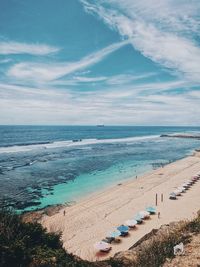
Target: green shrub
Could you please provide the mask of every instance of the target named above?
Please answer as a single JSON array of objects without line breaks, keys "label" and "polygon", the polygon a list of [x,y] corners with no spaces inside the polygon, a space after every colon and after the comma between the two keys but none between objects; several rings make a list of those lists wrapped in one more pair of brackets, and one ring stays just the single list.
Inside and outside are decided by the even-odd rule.
[{"label": "green shrub", "polygon": [[150,267],[148,266],[158,267],[162,266],[166,259],[167,258],[173,258],[174,254],[173,250],[174,246],[181,242],[186,243],[190,242],[192,232],[193,233],[200,233],[200,213],[196,218],[190,221],[181,222],[169,225],[159,230],[155,235],[152,230],[152,234],[148,234],[148,238],[146,239],[137,246],[124,253],[120,253],[120,256],[115,256],[107,261],[113,267],[122,267],[120,266],[129,267]]},{"label": "green shrub", "polygon": [[22,222],[21,217],[13,212],[9,210],[0,210],[0,267],[49,267],[53,266],[58,267],[85,267],[91,265],[88,263],[80,260],[75,257],[71,254],[69,254],[63,249],[59,234],[49,233],[38,223],[26,223]]}]

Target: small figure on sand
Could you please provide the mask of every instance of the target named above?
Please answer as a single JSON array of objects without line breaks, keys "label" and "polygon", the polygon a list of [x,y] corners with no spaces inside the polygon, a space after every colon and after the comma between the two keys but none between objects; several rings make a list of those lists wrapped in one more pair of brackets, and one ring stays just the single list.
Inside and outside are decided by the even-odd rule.
[{"label": "small figure on sand", "polygon": [[158,219],[160,219],[160,212],[158,212]]},{"label": "small figure on sand", "polygon": [[64,209],[63,213],[64,217],[66,213]]}]

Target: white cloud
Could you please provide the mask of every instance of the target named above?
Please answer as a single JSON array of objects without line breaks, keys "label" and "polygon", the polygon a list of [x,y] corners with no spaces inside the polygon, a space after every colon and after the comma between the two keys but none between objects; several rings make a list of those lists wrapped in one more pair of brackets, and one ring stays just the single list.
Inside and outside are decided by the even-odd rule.
[{"label": "white cloud", "polygon": [[112,28],[117,30],[122,37],[130,39],[133,46],[145,56],[149,58],[153,61],[184,75],[189,80],[200,83],[200,49],[194,38],[194,34],[199,35],[200,23],[198,15],[200,11],[200,2],[195,0],[191,1],[179,1],[163,0],[162,2],[155,0],[142,1],[123,0],[125,1],[115,0],[106,1],[101,1],[91,4],[90,1],[82,0],[82,2],[88,12],[97,14]]},{"label": "white cloud", "polygon": [[[5,96],[8,93],[10,93],[10,95],[17,94],[15,95],[20,95],[22,96],[23,94],[27,96],[30,95],[38,95],[38,96],[42,95],[51,96],[51,95],[55,96],[60,95],[62,91],[57,91],[54,89],[50,87],[48,88],[41,88],[26,86],[21,86],[12,84],[4,83],[0,83],[0,94],[1,96]],[[64,93],[67,94],[67,92]]]},{"label": "white cloud", "polygon": [[115,43],[106,47],[103,49],[89,55],[76,62],[70,62],[50,64],[30,63],[21,63],[17,64],[10,68],[8,72],[8,76],[18,79],[26,80],[30,80],[44,82],[51,81],[62,77],[73,72],[84,69],[100,61],[110,54],[119,49],[130,42],[126,40],[118,43]]},{"label": "white cloud", "polygon": [[103,77],[89,77],[79,76],[75,76],[73,79],[74,81],[86,83],[91,82],[101,82],[106,80],[108,78],[101,76]]},{"label": "white cloud", "polygon": [[[181,85],[187,87],[187,83],[178,82],[166,82],[155,84],[151,83],[147,83],[133,87],[129,84],[123,86],[123,90],[119,87],[105,88],[98,91],[82,92],[74,90],[61,90],[54,88],[45,88],[43,89],[4,84],[0,84],[0,114],[4,114],[0,119],[1,124],[6,123],[10,124],[15,123],[21,124],[22,123],[29,124],[33,123],[38,124],[96,124],[100,123],[109,124],[162,125],[166,124],[170,125],[188,125],[200,123],[199,99],[200,95],[195,91],[191,91],[181,95],[169,95],[165,90],[175,89]],[[145,91],[151,91],[153,94],[145,94]],[[162,94],[158,95],[156,90],[159,90]]]},{"label": "white cloud", "polygon": [[104,82],[108,85],[118,85],[133,84],[134,80],[135,81],[146,79],[156,75],[156,73],[150,72],[151,73],[137,74],[137,75],[133,73],[127,74],[122,74],[110,76],[96,77],[92,77],[76,76],[74,77],[74,81],[81,82]]},{"label": "white cloud", "polygon": [[170,32],[181,32],[189,34],[194,33],[199,35],[199,29],[200,25],[199,20],[199,14],[200,4],[199,0],[194,0],[190,1],[186,0],[164,0],[160,1],[154,0],[142,0],[138,1],[130,0],[121,1],[117,0],[108,0],[112,5],[116,6],[128,16],[128,17],[138,21],[139,20],[145,20],[146,22],[156,24],[157,28],[163,29]]},{"label": "white cloud", "polygon": [[67,77],[67,79],[63,79],[52,81],[50,81],[50,84],[55,86],[60,85],[67,85],[71,86],[78,85],[86,83],[95,84],[100,83],[104,85],[102,86],[106,86],[109,87],[113,85],[119,86],[127,84],[131,84],[133,85],[135,81],[141,81],[146,79],[157,75],[156,73],[150,72],[149,73],[139,74],[130,73],[128,74],[123,74],[108,76],[95,76],[91,77],[85,76],[79,76]]},{"label": "white cloud", "polygon": [[156,73],[150,72],[151,73],[137,74],[121,74],[112,76],[107,78],[107,84],[110,85],[122,85],[132,83],[130,84],[134,85],[134,81],[137,81],[146,79],[156,75]]},{"label": "white cloud", "polygon": [[[9,80],[25,86],[21,86],[0,83],[0,114],[4,114],[0,119],[1,124],[13,123],[24,124],[96,124],[100,123],[109,124],[160,125],[196,125],[200,123],[200,111],[199,107],[200,93],[191,87],[200,83],[200,49],[193,36],[199,36],[200,29],[197,17],[199,10],[200,3],[195,0],[188,1],[184,0],[165,0],[161,1],[153,0],[106,0],[89,1],[81,0],[88,12],[96,13],[113,29],[117,30],[124,41],[110,45],[75,62],[52,63],[48,64],[25,62],[13,65],[7,72]],[[151,72],[135,74],[130,72],[111,76],[104,75],[100,76],[94,76],[86,69],[99,62],[118,49],[129,43],[146,57],[166,68],[172,69],[174,73],[179,74],[181,78],[163,82],[161,76],[155,77],[156,73]],[[86,83],[98,84],[98,91],[95,85],[92,92]],[[36,88],[28,87],[29,81],[33,81]],[[59,85],[64,85],[65,90],[60,89]],[[78,85],[74,91],[70,86]],[[28,53],[29,49],[23,49]],[[23,50],[18,49],[18,53]]]},{"label": "white cloud", "polygon": [[60,50],[59,48],[51,46],[44,44],[29,44],[25,43],[15,42],[7,41],[9,42],[0,42],[0,55],[22,54],[39,55],[46,55],[57,52]]}]

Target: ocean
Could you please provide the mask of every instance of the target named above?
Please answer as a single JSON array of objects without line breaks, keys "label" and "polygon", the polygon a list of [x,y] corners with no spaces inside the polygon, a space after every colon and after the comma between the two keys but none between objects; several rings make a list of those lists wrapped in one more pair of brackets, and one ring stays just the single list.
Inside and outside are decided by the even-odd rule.
[{"label": "ocean", "polygon": [[31,126],[0,126],[0,205],[12,207],[18,211],[33,210],[56,204],[73,203],[85,196],[108,187],[122,182],[168,163],[184,157],[192,153],[194,149],[200,148],[200,141],[193,139],[187,139],[160,137],[161,134],[184,133],[200,133],[200,127],[146,127],[124,126]]}]

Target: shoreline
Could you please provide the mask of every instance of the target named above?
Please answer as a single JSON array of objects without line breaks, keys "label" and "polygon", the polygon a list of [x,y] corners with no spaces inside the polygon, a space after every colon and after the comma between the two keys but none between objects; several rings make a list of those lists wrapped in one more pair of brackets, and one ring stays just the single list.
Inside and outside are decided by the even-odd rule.
[{"label": "shoreline", "polygon": [[37,217],[37,220],[41,220],[43,215],[47,215],[51,216],[56,213],[58,213],[61,209],[69,207],[75,205],[81,201],[88,200],[93,197],[95,197],[99,194],[103,193],[107,191],[110,191],[113,187],[120,186],[126,183],[132,182],[137,179],[136,177],[140,178],[144,176],[146,176],[145,177],[150,175],[154,172],[159,169],[162,169],[163,167],[188,157],[193,156],[197,153],[200,152],[200,149],[196,149],[191,151],[188,155],[184,156],[179,159],[174,161],[170,161],[166,163],[162,163],[162,167],[153,168],[153,165],[151,170],[147,170],[140,174],[136,176],[130,176],[129,178],[123,179],[106,186],[106,188],[100,189],[97,190],[86,195],[80,196],[78,199],[62,203],[57,204],[47,205],[46,207],[38,208],[34,210],[22,210],[21,213],[22,217],[28,222],[35,221],[35,217]]},{"label": "shoreline", "polygon": [[61,203],[55,204],[51,204],[41,208],[37,208],[32,210],[23,210],[21,211],[21,215],[26,218],[27,221],[31,221],[34,216],[35,212],[36,214],[38,213],[42,215],[38,218],[40,219],[45,214],[50,214],[59,212],[59,209],[61,209],[64,207],[68,207],[76,204],[84,200],[89,199],[94,196],[94,197],[106,191],[110,191],[113,187],[122,185],[126,183],[131,182],[140,177],[150,175],[155,171],[165,166],[185,158],[193,155],[198,152],[200,152],[200,149],[194,149],[196,150],[191,150],[188,154],[178,159],[173,161],[169,160],[169,161],[165,163],[160,163],[159,161],[158,166],[160,167],[154,167],[153,164],[150,170],[146,170],[142,172],[137,173],[135,176],[132,175],[126,178],[116,181],[118,182],[114,181],[106,186],[105,188],[100,188],[94,191],[87,194],[88,195],[83,195],[79,196],[76,200],[72,200]]},{"label": "shoreline", "polygon": [[[200,197],[199,191],[200,189],[200,182],[198,182],[189,190],[175,201],[169,200],[168,196],[175,186],[178,186],[193,175],[200,171],[200,153],[196,152],[190,156],[166,165],[142,176],[115,186],[97,194],[94,194],[69,207],[60,208],[58,212],[51,216],[43,215],[40,223],[50,231],[61,231],[62,235],[63,245],[67,251],[89,261],[103,260],[112,256],[116,253],[122,251],[127,250],[146,234],[153,229],[158,228],[163,224],[167,224],[174,221],[192,218],[199,209]],[[138,225],[136,230],[131,230],[129,237],[123,238],[121,243],[112,245],[112,251],[103,257],[99,257],[96,253],[93,246],[95,243],[105,238],[107,233],[113,230],[128,219],[132,218],[137,211],[144,210],[147,205],[155,205],[155,194],[158,193],[158,205],[157,210],[162,214],[159,220],[156,215],[153,216],[141,226]],[[160,198],[161,192],[164,196],[164,202],[161,203]],[[66,216],[62,215],[65,209]]]},{"label": "shoreline", "polygon": [[[16,189],[11,187],[11,196],[6,192],[7,188],[3,189],[3,193],[5,190],[5,199],[2,205],[14,208],[20,213],[27,211],[39,210],[49,206],[67,203],[73,201],[77,202],[94,193],[98,193],[119,183],[124,183],[124,181],[131,179],[133,175],[141,176],[142,175],[161,166],[191,154],[193,149],[197,147],[196,141],[191,143],[186,141],[186,147],[182,145],[178,145],[179,151],[174,150],[174,155],[170,149],[168,154],[167,150],[168,146],[165,145],[166,141],[171,143],[167,138],[168,141],[159,139],[154,142],[161,142],[161,152],[158,145],[152,147],[156,147],[155,152],[152,156],[143,149],[144,156],[140,156],[137,152],[131,150],[130,158],[127,152],[127,160],[122,159],[111,162],[107,166],[103,164],[102,168],[97,167],[88,168],[89,171],[78,172],[79,168],[76,164],[72,170],[64,167],[65,171],[62,175],[62,167],[57,169],[55,172],[55,177],[47,174],[48,172],[40,178],[38,183],[31,176],[32,170],[37,172],[41,168],[40,163],[40,154],[38,158],[35,157],[30,159],[31,160],[30,164],[26,163],[18,165],[21,169],[25,165],[25,169],[22,173],[22,177],[27,171],[27,181],[29,178],[35,182],[28,182],[27,186],[19,192],[19,196],[14,202],[13,195]],[[58,164],[64,164],[64,161],[58,157]],[[41,161],[44,162],[48,161],[45,156]],[[165,150],[168,155],[161,157]],[[5,172],[6,178],[9,179],[9,173]],[[34,166],[29,168],[32,162]],[[93,181],[96,176],[96,182]],[[19,189],[15,192],[18,194]],[[57,173],[61,173],[61,175],[57,175]],[[16,161],[19,160],[17,156]],[[147,143],[148,146],[149,141]]]}]

